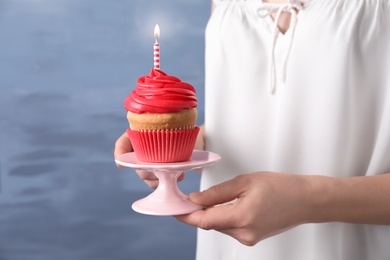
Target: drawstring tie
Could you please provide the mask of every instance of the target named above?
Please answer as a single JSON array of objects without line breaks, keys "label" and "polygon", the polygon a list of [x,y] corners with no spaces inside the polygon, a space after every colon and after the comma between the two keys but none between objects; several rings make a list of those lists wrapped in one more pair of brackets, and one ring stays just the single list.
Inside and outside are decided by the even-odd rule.
[{"label": "drawstring tie", "polygon": [[274,23],[273,35],[271,44],[272,48],[270,60],[270,84],[268,88],[269,93],[272,94],[275,92],[276,84],[275,59],[275,49],[279,31],[278,24],[280,17],[282,12],[291,12],[291,17],[289,31],[291,30],[290,35],[289,44],[285,58],[283,66],[282,75],[282,80],[285,81],[286,77],[287,68],[287,64],[290,53],[292,46],[295,31],[297,20],[297,15],[298,11],[303,9],[302,4],[297,0],[287,0],[287,2],[282,4],[278,3],[262,3],[262,5],[257,11],[260,17],[264,18],[276,12]]}]

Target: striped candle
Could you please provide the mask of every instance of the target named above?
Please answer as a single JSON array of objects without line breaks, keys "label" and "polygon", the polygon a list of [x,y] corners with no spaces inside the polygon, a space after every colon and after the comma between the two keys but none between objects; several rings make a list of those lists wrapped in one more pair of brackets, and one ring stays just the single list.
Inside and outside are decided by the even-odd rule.
[{"label": "striped candle", "polygon": [[154,45],[154,69],[160,69],[160,46],[158,42],[158,39],[160,35],[160,29],[158,24],[157,23],[154,29],[155,42]]}]

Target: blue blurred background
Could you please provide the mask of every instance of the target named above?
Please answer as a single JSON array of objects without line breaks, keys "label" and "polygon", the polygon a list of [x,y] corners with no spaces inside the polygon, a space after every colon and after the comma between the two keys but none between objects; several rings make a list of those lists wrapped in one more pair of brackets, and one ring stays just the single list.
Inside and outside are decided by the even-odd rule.
[{"label": "blue blurred background", "polygon": [[[160,25],[161,69],[192,84],[197,88],[199,101],[199,124],[203,123],[204,45],[204,31],[210,12],[210,1],[185,0],[181,1],[135,0],[0,0],[0,260],[94,259],[194,259],[195,251],[196,229],[182,224],[172,217],[149,216],[136,213],[130,207],[133,202],[148,195],[151,191],[136,175],[132,169],[119,169],[114,165],[113,148],[116,139],[127,128],[126,113],[123,107],[123,100],[135,86],[138,77],[149,73],[153,65],[153,30],[156,23]],[[199,176],[193,172],[189,172],[186,179],[180,183],[181,190],[188,193],[199,189]]]}]

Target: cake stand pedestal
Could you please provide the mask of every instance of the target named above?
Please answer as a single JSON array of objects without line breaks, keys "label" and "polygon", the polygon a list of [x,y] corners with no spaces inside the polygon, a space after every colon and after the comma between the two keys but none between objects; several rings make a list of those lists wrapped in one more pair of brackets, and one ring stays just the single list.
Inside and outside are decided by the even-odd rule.
[{"label": "cake stand pedestal", "polygon": [[159,186],[150,195],[133,203],[132,206],[133,210],[139,213],[151,215],[158,215],[162,216],[187,214],[193,212],[202,208],[202,206],[195,204],[189,200],[188,196],[183,193],[179,188],[177,184],[177,178],[185,171],[206,167],[212,165],[221,159],[219,155],[208,151],[194,150],[189,160],[183,162],[165,163],[151,163],[140,161],[136,157],[134,152],[128,153],[118,156],[115,160],[116,163],[125,167],[136,169],[152,171],[159,180]]}]

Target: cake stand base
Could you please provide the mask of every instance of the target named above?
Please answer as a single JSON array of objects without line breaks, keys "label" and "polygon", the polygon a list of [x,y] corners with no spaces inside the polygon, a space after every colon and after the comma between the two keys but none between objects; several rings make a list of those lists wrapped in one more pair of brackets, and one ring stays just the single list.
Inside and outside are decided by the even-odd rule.
[{"label": "cake stand base", "polygon": [[156,215],[176,215],[187,214],[202,208],[202,206],[195,204],[189,200],[188,196],[181,192],[178,187],[177,182],[177,178],[184,172],[176,171],[153,170],[154,173],[159,180],[159,184],[156,190],[148,196],[144,198],[133,203],[132,207],[135,211],[143,214]]},{"label": "cake stand base", "polygon": [[180,215],[190,213],[203,208],[202,206],[195,204],[189,200],[188,196],[181,192],[177,184],[177,179],[184,171],[199,168],[203,168],[211,165],[220,160],[221,157],[217,154],[206,151],[194,150],[190,159],[184,162],[166,163],[149,163],[140,161],[136,158],[135,153],[128,153],[118,156],[115,160],[117,164],[127,167],[138,169],[153,171],[156,176],[159,180],[159,184],[156,190],[146,197],[133,203],[132,207],[134,211],[144,214],[165,216],[168,215]]}]

